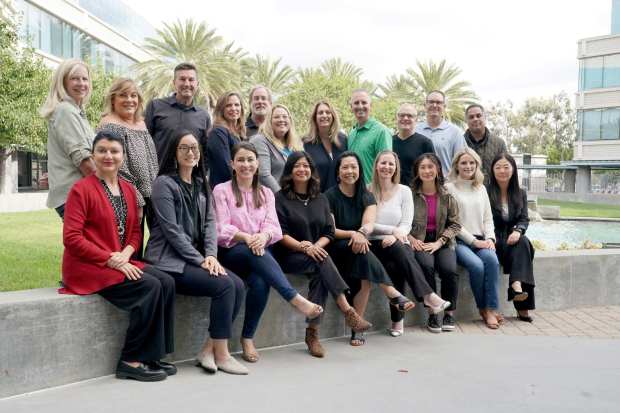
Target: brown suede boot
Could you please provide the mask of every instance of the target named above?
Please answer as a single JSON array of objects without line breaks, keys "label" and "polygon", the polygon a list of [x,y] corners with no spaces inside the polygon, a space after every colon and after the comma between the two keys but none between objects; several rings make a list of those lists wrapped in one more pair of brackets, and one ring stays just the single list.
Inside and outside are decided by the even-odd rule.
[{"label": "brown suede boot", "polygon": [[357,313],[353,307],[351,307],[344,313],[345,319],[345,323],[355,332],[363,332],[368,330],[372,327],[371,323],[364,319]]},{"label": "brown suede boot", "polygon": [[306,328],[305,342],[311,355],[315,357],[322,358],[324,357],[325,353],[320,343],[319,338],[318,330],[314,328]]}]

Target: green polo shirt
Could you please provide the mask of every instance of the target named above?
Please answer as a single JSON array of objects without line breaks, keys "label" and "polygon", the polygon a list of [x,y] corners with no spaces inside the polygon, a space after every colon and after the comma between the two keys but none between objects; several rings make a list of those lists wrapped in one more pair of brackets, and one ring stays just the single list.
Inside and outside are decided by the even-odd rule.
[{"label": "green polo shirt", "polygon": [[373,166],[377,154],[384,150],[392,150],[392,135],[386,126],[371,117],[363,126],[355,125],[349,133],[348,142],[348,149],[356,153],[361,159],[364,175],[365,184],[368,184],[371,180],[373,172]]}]

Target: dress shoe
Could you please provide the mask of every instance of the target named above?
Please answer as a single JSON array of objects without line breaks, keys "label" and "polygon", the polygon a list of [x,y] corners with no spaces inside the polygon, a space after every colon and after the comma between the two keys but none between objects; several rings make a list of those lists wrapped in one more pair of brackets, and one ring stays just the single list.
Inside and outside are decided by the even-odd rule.
[{"label": "dress shoe", "polygon": [[527,299],[529,294],[527,292],[514,290],[512,286],[509,286],[507,291],[508,297],[508,301],[514,301],[519,302],[523,301]]},{"label": "dress shoe", "polygon": [[116,373],[116,377],[120,379],[135,379],[133,380],[148,382],[165,380],[167,378],[167,374],[163,370],[159,369],[154,370],[150,368],[145,364],[141,364],[137,367],[133,367],[121,360],[117,363]]},{"label": "dress shoe", "polygon": [[215,362],[213,352],[205,354],[199,354],[196,358],[197,366],[201,367],[207,372],[213,374],[217,372],[218,368]]},{"label": "dress shoe", "polygon": [[223,362],[216,363],[218,370],[231,374],[240,375],[247,375],[249,372],[248,368],[243,365],[231,356]]},{"label": "dress shoe", "polygon": [[150,369],[155,370],[162,370],[169,376],[175,375],[177,373],[177,369],[175,365],[171,363],[159,360],[160,361],[154,361],[146,363],[145,363]]}]

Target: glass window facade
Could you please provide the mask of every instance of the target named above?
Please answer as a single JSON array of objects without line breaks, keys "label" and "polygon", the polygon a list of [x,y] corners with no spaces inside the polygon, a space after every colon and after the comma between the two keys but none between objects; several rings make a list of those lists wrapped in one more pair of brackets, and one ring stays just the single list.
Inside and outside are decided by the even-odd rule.
[{"label": "glass window facade", "polygon": [[15,5],[22,18],[20,29],[20,37],[27,42],[34,48],[63,59],[70,58],[79,58],[94,66],[101,66],[106,72],[123,74],[128,73],[130,67],[136,61],[91,37],[87,34],[52,15],[23,0],[16,0]]},{"label": "glass window facade", "polygon": [[577,138],[584,141],[607,140],[620,140],[620,108],[608,108],[602,109],[577,111],[578,131]]},{"label": "glass window facade", "polygon": [[601,88],[620,87],[620,54],[613,54],[615,55],[602,56],[580,59],[579,87],[579,91]]}]

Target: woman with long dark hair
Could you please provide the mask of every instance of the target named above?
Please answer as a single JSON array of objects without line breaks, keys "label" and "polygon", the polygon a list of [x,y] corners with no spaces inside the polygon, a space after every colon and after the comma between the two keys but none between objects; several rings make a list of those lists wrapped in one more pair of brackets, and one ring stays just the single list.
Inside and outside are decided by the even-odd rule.
[{"label": "woman with long dark hair", "polygon": [[149,239],[145,254],[145,260],[174,278],[177,291],[181,294],[191,296],[206,296],[211,297],[209,335],[197,357],[198,364],[211,374],[219,370],[233,374],[248,374],[247,368],[234,359],[228,351],[228,341],[232,334],[231,327],[244,298],[244,285],[240,278],[220,264],[217,258],[217,235],[213,203],[206,177],[201,147],[195,136],[189,130],[178,130],[170,141],[162,159],[159,174],[153,185],[152,202],[154,213]]},{"label": "woman with long dark hair", "polygon": [[313,319],[319,316],[323,310],[321,306],[313,303],[302,296],[294,289],[271,254],[270,246],[282,239],[282,233],[278,220],[273,193],[270,189],[261,185],[258,178],[258,154],[253,144],[247,142],[243,142],[234,146],[232,152],[232,179],[215,187],[213,193],[216,209],[218,235],[219,257],[224,264],[246,279],[249,289],[247,296],[241,342],[243,350],[242,357],[249,362],[258,362],[258,354],[254,345],[253,338],[268,300],[270,287],[274,288],[280,296],[308,318]]},{"label": "woman with long dark hair", "polygon": [[[379,260],[370,249],[369,234],[373,231],[376,214],[376,202],[374,196],[365,188],[362,165],[358,155],[350,151],[346,151],[338,159],[335,165],[339,184],[329,189],[325,194],[329,201],[331,212],[336,226],[334,242],[330,243],[329,251],[341,274],[345,275],[347,281],[351,288],[350,297],[353,302],[353,306],[358,314],[363,317],[367,304],[370,292],[370,283],[378,284],[393,306],[399,311],[404,312],[413,308],[415,304],[395,289],[387,273]],[[363,334],[353,330],[350,342],[352,346],[359,346],[365,344],[365,338]]]},{"label": "woman with long dark hair", "polygon": [[427,329],[435,334],[444,331],[455,331],[454,313],[458,294],[458,276],[456,269],[455,238],[461,228],[458,216],[458,207],[456,201],[447,191],[444,185],[444,179],[439,158],[433,154],[427,153],[418,157],[414,164],[414,178],[412,182],[412,189],[414,201],[414,218],[411,232],[408,238],[425,275],[427,282],[436,293],[437,289],[435,275],[436,270],[441,280],[441,297],[450,301],[451,305],[446,309],[441,324],[435,312],[429,311]]},{"label": "woman with long dark hair", "polygon": [[519,186],[516,162],[512,156],[503,152],[492,161],[488,191],[492,209],[496,241],[496,252],[505,274],[509,274],[508,300],[513,302],[518,315],[518,319],[527,322],[532,322],[533,320],[529,312],[535,309],[534,289],[535,285],[533,266],[534,248],[525,234],[529,224],[527,201],[527,193]]},{"label": "woman with long dark hair", "polygon": [[[377,214],[373,231],[369,237],[371,244],[371,250],[380,260],[388,272],[396,289],[402,292],[405,288],[405,281],[409,285],[418,302],[423,302],[434,313],[439,313],[450,306],[450,302],[444,300],[435,293],[428,283],[411,247],[407,236],[411,230],[414,213],[412,192],[408,186],[400,184],[400,165],[398,157],[393,151],[387,150],[379,153],[374,164],[370,190],[377,200]],[[388,332],[394,337],[402,336],[404,329],[403,321],[404,314],[391,306],[391,315],[392,325]]]},{"label": "woman with long dark hair", "polygon": [[[334,238],[334,226],[330,213],[328,200],[320,191],[320,182],[314,162],[307,152],[299,151],[291,154],[287,160],[280,183],[281,189],[276,196],[276,207],[284,238],[276,246],[276,255],[280,264],[285,272],[311,276],[308,295],[310,300],[324,307],[328,294],[331,294],[345,317],[346,324],[355,331],[360,332],[370,328],[371,324],[359,316],[353,307],[348,304],[345,294],[349,287],[341,276],[326,249],[329,244]],[[321,316],[309,321],[305,340],[311,355],[318,357],[324,357],[324,351],[319,341],[319,328]]]}]

